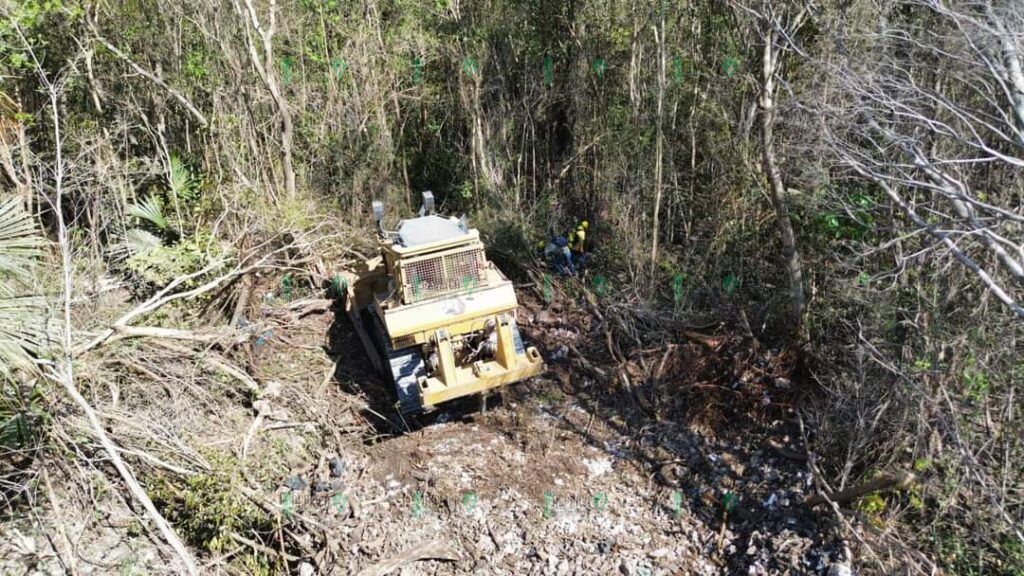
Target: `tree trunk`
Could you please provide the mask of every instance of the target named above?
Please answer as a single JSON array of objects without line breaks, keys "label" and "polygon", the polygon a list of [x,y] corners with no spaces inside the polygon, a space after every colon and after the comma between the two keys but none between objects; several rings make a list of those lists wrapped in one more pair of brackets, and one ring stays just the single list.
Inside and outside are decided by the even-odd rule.
[{"label": "tree trunk", "polygon": [[[291,115],[274,73],[273,58],[273,39],[276,23],[276,0],[270,0],[268,25],[265,30],[260,23],[251,0],[245,0],[245,8],[249,19],[249,24],[245,23],[246,15],[236,2],[235,8],[241,18],[246,31],[246,41],[252,62],[259,76],[269,90],[282,119],[281,141],[286,192],[289,198],[294,198],[296,191],[296,180],[293,166],[292,147],[294,129]],[[248,24],[262,40],[263,62],[248,32]]]},{"label": "tree trunk", "polygon": [[666,62],[664,30],[664,14],[662,14],[660,24],[660,31],[655,27],[655,36],[658,48],[658,82],[656,152],[655,165],[655,201],[653,213],[651,263],[652,272],[656,269],[658,252],[659,229],[660,225],[659,220],[660,207],[662,195],[663,175],[663,118],[665,83],[665,70]]},{"label": "tree trunk", "polygon": [[775,89],[774,76],[779,66],[779,52],[774,52],[775,33],[770,31],[767,35],[762,61],[763,89],[760,101],[762,112],[762,141],[764,169],[768,177],[770,196],[776,214],[776,218],[782,244],[791,293],[794,321],[796,330],[801,328],[805,298],[802,280],[802,266],[785,196],[785,189],[775,156],[773,137],[775,114],[773,94]]}]

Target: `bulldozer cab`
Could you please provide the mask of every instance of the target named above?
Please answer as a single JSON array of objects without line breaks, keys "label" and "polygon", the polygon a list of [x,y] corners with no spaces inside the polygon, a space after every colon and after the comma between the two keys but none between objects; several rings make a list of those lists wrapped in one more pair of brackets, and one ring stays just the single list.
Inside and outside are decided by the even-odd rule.
[{"label": "bulldozer cab", "polygon": [[468,230],[463,222],[432,215],[425,216],[400,222],[394,240],[383,240],[382,248],[389,276],[393,280],[396,294],[402,304],[412,304],[460,292],[469,292],[491,281],[482,243],[476,230]]}]

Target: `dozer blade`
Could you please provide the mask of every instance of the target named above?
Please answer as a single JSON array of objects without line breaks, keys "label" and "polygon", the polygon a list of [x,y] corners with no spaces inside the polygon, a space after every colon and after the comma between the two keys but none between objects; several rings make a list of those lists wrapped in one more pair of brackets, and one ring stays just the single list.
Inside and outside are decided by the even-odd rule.
[{"label": "dozer blade", "polygon": [[[465,365],[456,365],[450,360],[439,359],[437,371],[431,376],[420,380],[420,389],[423,407],[429,408],[454,399],[486,391],[536,376],[543,370],[543,362],[535,347],[525,347],[514,320],[506,317],[498,330],[498,352],[493,359],[476,361]],[[446,336],[440,332],[436,337],[440,344],[436,349],[440,355],[451,349],[443,341]]]}]

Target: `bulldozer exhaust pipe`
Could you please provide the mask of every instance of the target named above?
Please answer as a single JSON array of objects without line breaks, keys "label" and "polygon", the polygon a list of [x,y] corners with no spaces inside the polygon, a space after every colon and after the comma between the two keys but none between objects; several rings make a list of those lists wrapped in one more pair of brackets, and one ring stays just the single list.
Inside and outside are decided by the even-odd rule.
[{"label": "bulldozer exhaust pipe", "polygon": [[374,219],[378,228],[378,232],[383,235],[384,231],[383,227],[384,209],[383,201],[377,200],[372,201],[372,208]]},{"label": "bulldozer exhaust pipe", "polygon": [[423,202],[419,211],[418,215],[422,217],[423,216],[429,215],[433,212],[434,208],[434,197],[431,191],[424,191],[422,194],[422,198]]}]

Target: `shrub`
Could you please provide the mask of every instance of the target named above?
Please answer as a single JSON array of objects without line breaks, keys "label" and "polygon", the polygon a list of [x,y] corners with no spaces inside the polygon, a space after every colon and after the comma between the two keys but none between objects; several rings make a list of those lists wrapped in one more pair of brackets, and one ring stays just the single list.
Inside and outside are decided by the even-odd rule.
[{"label": "shrub", "polygon": [[220,454],[206,454],[211,466],[210,471],[185,478],[183,481],[163,475],[156,476],[150,483],[148,493],[156,506],[190,544],[214,553],[224,552],[232,542],[231,535],[270,534],[273,530],[273,520],[248,500],[235,486],[245,483],[241,473],[241,466],[235,457]]}]

